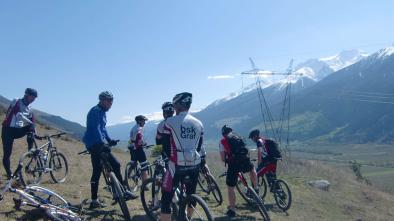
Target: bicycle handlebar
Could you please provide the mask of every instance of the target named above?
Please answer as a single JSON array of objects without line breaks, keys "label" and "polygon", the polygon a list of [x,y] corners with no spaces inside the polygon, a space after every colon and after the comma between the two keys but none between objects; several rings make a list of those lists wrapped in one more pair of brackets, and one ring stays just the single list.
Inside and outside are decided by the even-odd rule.
[{"label": "bicycle handlebar", "polygon": [[[114,140],[116,144],[103,144],[105,145],[109,148],[117,145],[117,143],[121,140]],[[86,149],[86,150],[79,152],[78,155],[89,154],[90,154],[89,150]]]},{"label": "bicycle handlebar", "polygon": [[47,135],[41,136],[34,134],[34,136],[35,138],[40,140],[45,139],[54,138],[58,138],[62,136],[63,135],[67,134],[66,132],[63,132],[59,133],[51,135]]}]

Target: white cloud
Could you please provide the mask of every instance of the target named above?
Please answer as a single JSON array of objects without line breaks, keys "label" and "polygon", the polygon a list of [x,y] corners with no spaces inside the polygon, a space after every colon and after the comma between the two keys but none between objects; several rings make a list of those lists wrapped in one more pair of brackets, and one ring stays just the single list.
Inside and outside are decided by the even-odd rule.
[{"label": "white cloud", "polygon": [[228,75],[215,75],[211,76],[208,76],[208,79],[216,80],[231,79],[235,78],[234,76]]}]

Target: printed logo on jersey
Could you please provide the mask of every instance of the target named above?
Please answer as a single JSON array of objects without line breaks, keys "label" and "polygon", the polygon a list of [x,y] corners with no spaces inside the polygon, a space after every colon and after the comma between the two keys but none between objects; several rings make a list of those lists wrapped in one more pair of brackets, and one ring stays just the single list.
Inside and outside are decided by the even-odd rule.
[{"label": "printed logo on jersey", "polygon": [[196,137],[196,131],[194,127],[193,126],[189,127],[183,127],[181,124],[181,138],[186,139],[195,139]]}]

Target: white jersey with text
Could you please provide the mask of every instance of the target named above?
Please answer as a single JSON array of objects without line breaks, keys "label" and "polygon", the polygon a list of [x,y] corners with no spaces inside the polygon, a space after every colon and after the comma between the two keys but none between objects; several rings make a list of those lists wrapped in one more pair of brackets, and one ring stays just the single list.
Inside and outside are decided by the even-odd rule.
[{"label": "white jersey with text", "polygon": [[[201,155],[205,157],[205,150],[203,144],[203,126],[201,122],[187,112],[182,112],[174,116],[167,119],[164,124],[164,133],[169,135],[170,137],[171,150],[170,159],[175,165],[182,166],[195,166],[201,163]],[[198,152],[199,147],[202,149]]]}]

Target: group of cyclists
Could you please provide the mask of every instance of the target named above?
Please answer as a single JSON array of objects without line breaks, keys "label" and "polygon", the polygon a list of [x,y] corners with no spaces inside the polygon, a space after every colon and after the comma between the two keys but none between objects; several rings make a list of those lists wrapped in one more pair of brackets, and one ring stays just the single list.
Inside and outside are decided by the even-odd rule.
[{"label": "group of cyclists", "polygon": [[[195,194],[200,166],[206,166],[206,152],[203,144],[204,128],[200,120],[191,115],[189,111],[192,103],[192,93],[184,92],[175,95],[171,102],[165,102],[162,106],[164,120],[157,125],[156,144],[162,147],[161,154],[169,159],[163,181],[162,187],[161,210],[160,220],[171,220],[171,202],[178,183],[187,175],[190,180],[186,185],[186,194]],[[258,175],[266,174],[268,183],[276,177],[276,159],[272,157],[271,151],[266,139],[261,136],[259,130],[250,131],[249,138],[257,144],[258,156],[258,166],[256,170],[250,159],[241,157],[234,152],[233,142],[234,138],[243,139],[235,133],[231,127],[224,125],[221,130],[223,138],[220,140],[219,147],[221,159],[227,167],[226,181],[228,192],[229,205],[226,215],[230,217],[236,216],[235,204],[236,200],[234,188],[237,182],[237,176],[238,172],[249,173],[253,188],[258,192],[257,179]],[[90,208],[94,209],[106,206],[98,198],[98,190],[102,167],[100,163],[100,156],[102,152],[107,151],[108,160],[118,180],[123,181],[120,170],[121,164],[111,152],[110,146],[114,146],[119,141],[111,139],[106,129],[106,114],[112,106],[114,98],[113,94],[107,90],[99,94],[99,103],[90,109],[87,115],[86,131],[83,138],[84,143],[91,156],[92,171],[91,180],[91,199]],[[10,160],[13,141],[35,131],[34,124],[34,117],[30,105],[37,96],[37,90],[30,88],[26,88],[24,97],[11,102],[2,125],[3,159],[3,164],[8,177],[11,177]],[[130,133],[129,148],[131,156],[131,162],[136,166],[138,161],[143,169],[148,163],[144,148],[146,144],[143,135],[143,127],[148,119],[144,115],[135,116],[136,123]],[[137,195],[125,187],[124,198],[128,200],[136,199]],[[27,135],[28,149],[32,147],[34,137]],[[148,176],[147,171],[143,170],[141,179],[146,180]]]}]

